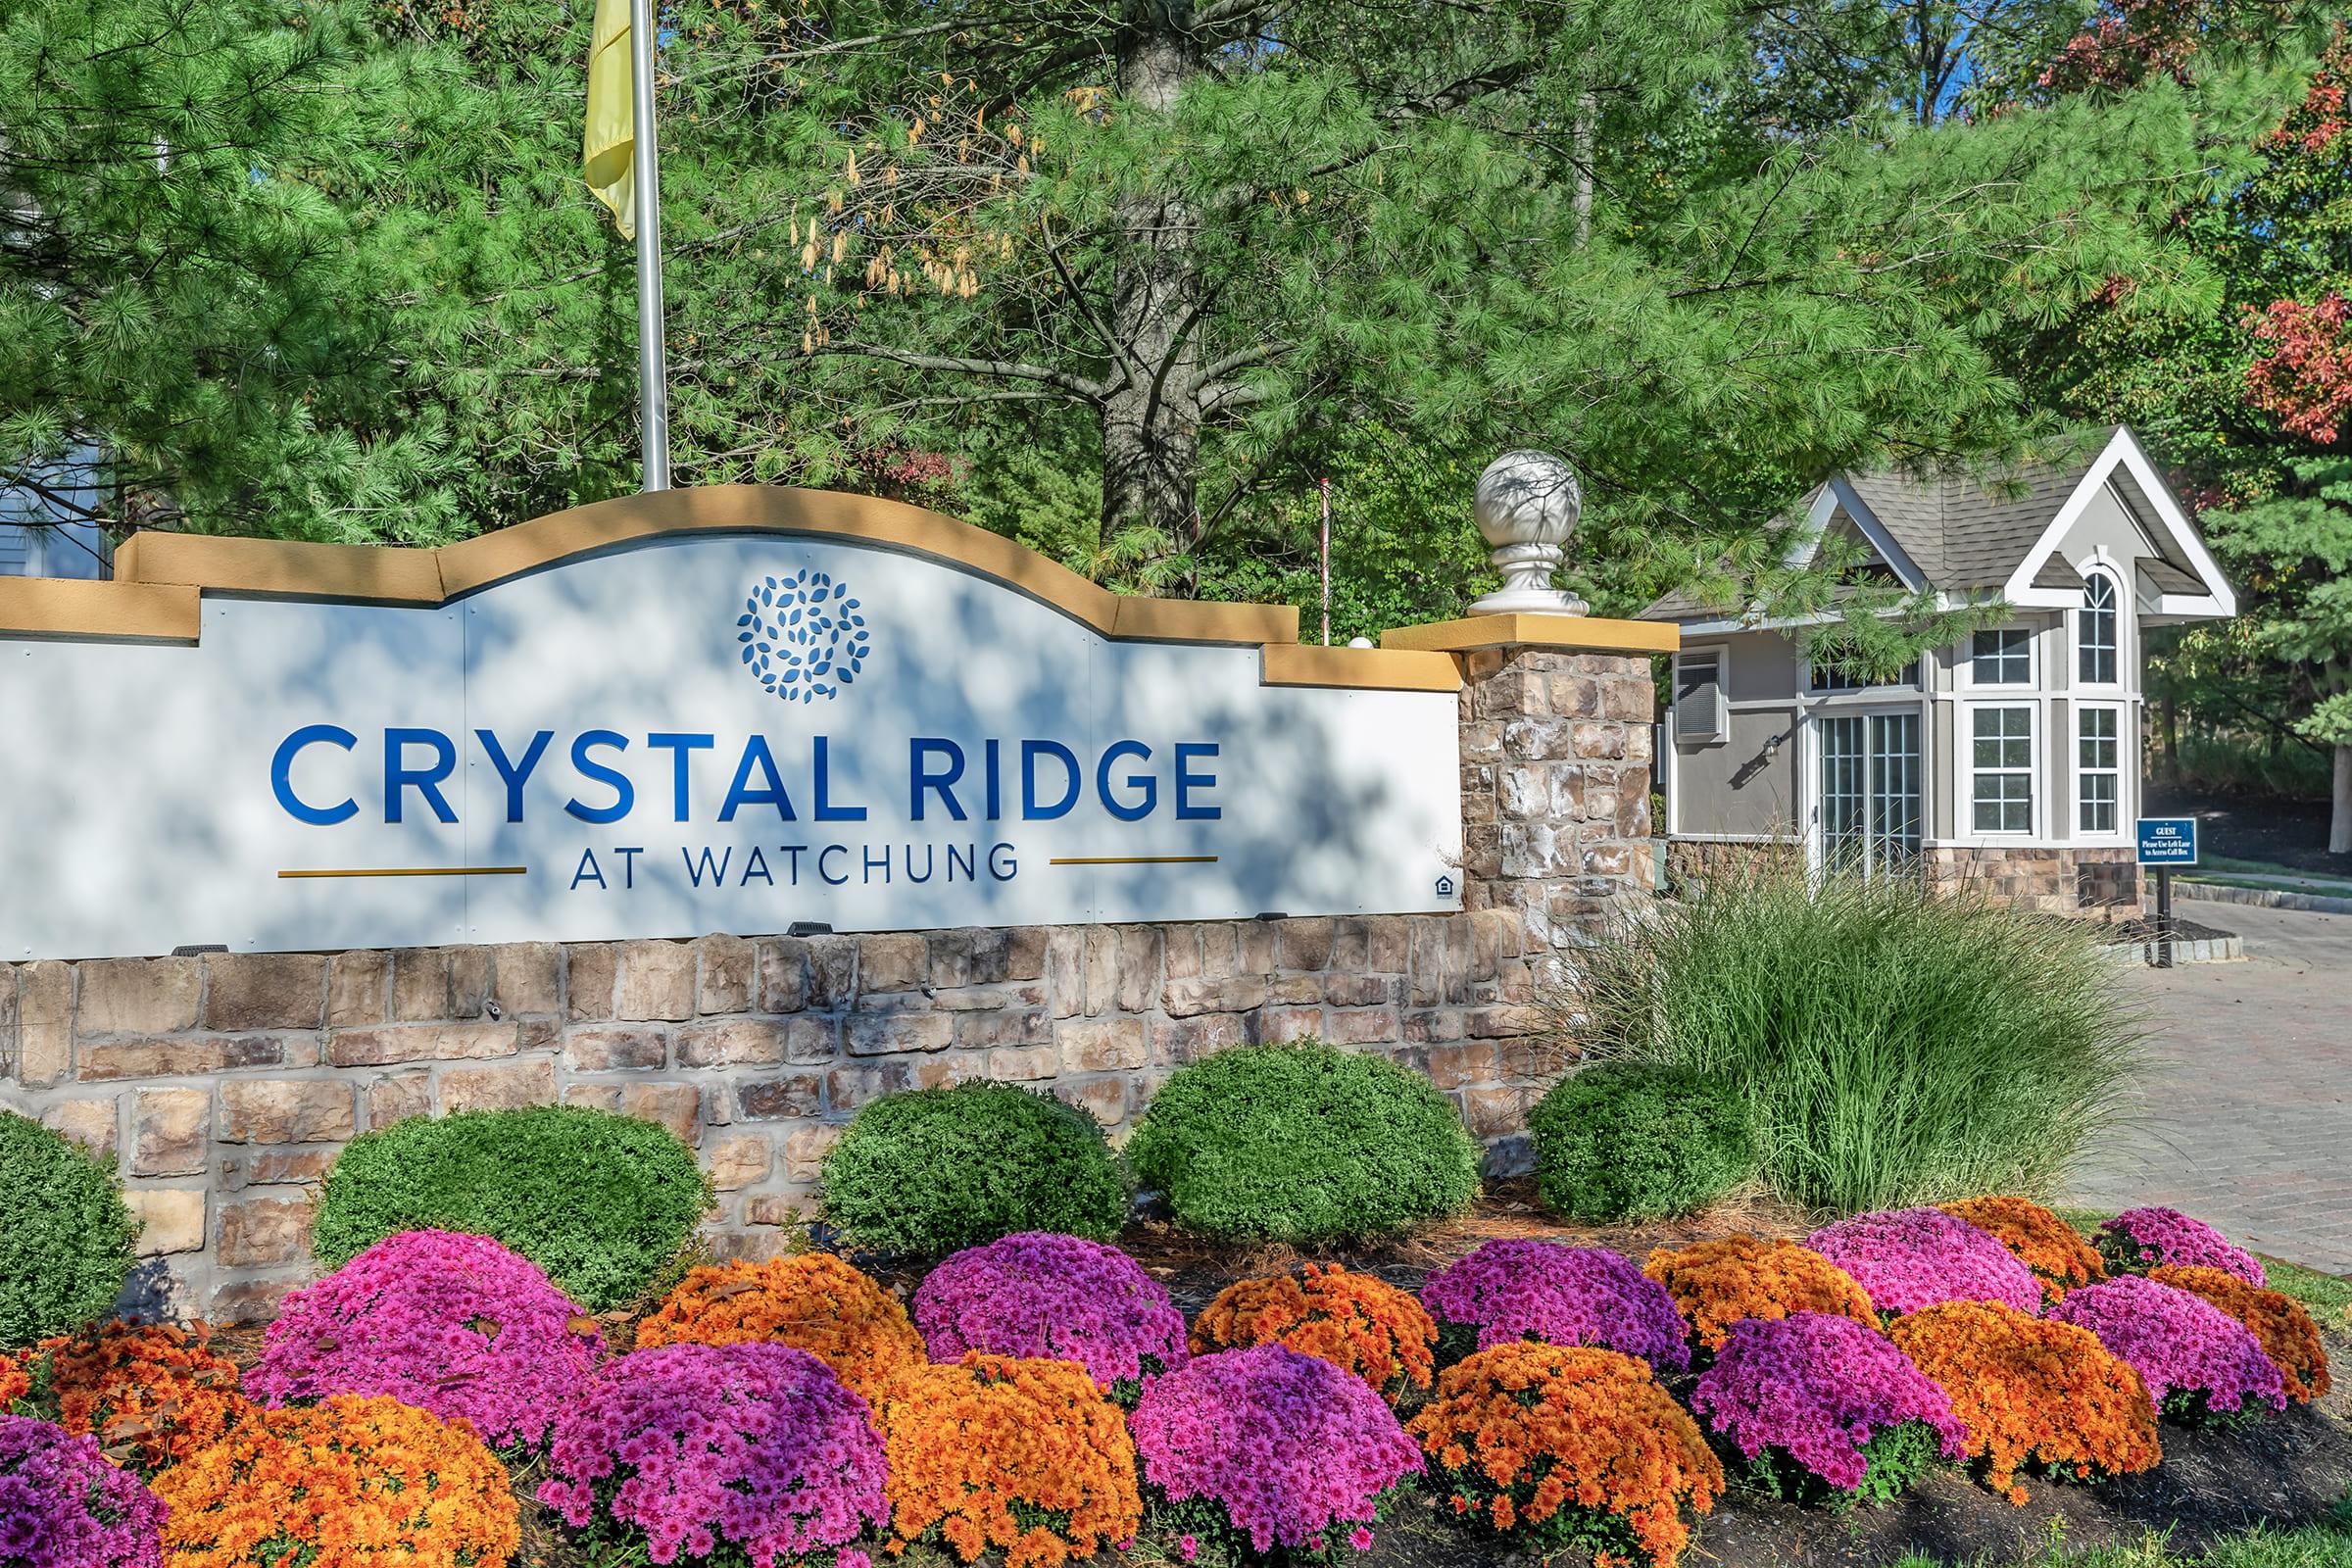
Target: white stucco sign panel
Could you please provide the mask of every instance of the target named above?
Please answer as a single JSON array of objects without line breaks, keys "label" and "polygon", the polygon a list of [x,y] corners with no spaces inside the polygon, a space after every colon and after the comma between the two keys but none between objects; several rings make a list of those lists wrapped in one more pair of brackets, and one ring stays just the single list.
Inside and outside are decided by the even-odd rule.
[{"label": "white stucco sign panel", "polygon": [[1118,641],[993,578],[938,561],[840,539],[748,533],[656,538],[514,578],[436,609],[206,597],[197,645],[16,640],[0,650],[0,957],[148,956],[188,944],[291,951],[781,931],[804,921],[842,931],[1458,908],[1460,814],[1455,698],[1446,693],[1263,686],[1257,648]]}]

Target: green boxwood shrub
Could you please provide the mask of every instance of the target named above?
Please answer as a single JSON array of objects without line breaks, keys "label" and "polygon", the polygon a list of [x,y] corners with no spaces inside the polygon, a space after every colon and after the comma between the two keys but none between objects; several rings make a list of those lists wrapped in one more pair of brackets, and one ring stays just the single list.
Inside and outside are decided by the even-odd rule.
[{"label": "green boxwood shrub", "polygon": [[1462,1209],[1479,1190],[1479,1151],[1450,1102],[1424,1077],[1380,1056],[1345,1052],[1312,1040],[1222,1051],[1179,1071],[1162,1086],[1127,1147],[1140,1181],[1163,1193],[1180,1223],[1212,1237],[1308,1244],[1370,1237]]},{"label": "green boxwood shrub", "polygon": [[1540,1195],[1547,1207],[1572,1220],[1591,1224],[1670,1218],[1697,1209],[1754,1175],[1757,1161],[1746,1101],[1736,1087],[1721,1079],[1681,1068],[1611,1062],[1589,1067],[1560,1082],[1544,1095],[1529,1116]]},{"label": "green boxwood shrub", "polygon": [[885,1096],[861,1107],[823,1166],[824,1215],[856,1247],[885,1252],[937,1255],[1022,1231],[1057,1232],[1107,1242],[1118,1236],[1127,1216],[1130,1195],[1123,1171],[1099,1123],[1089,1114],[1047,1094],[1007,1084],[977,1082]]},{"label": "green boxwood shrub", "polygon": [[536,1263],[572,1298],[593,1312],[610,1309],[641,1297],[683,1254],[697,1223],[711,1206],[711,1188],[691,1150],[666,1129],[652,1122],[580,1106],[539,1106],[407,1120],[351,1142],[329,1172],[316,1222],[314,1249],[319,1262],[332,1269],[386,1236],[409,1230],[439,1229],[487,1235]]},{"label": "green boxwood shrub", "polygon": [[107,1314],[116,1302],[133,1263],[137,1224],[126,1209],[117,1175],[54,1130],[14,1112],[0,1111],[0,1350],[21,1348]]}]

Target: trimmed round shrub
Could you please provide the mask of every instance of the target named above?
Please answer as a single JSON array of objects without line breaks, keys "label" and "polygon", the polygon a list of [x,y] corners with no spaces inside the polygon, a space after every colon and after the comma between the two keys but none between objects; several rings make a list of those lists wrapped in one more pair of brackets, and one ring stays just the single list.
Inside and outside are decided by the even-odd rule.
[{"label": "trimmed round shrub", "polygon": [[2218,1307],[2191,1293],[2141,1276],[2128,1275],[2074,1292],[2050,1314],[2053,1318],[2091,1330],[2109,1350],[2131,1364],[2140,1377],[2162,1415],[2191,1423],[2243,1410],[2250,1399],[2283,1410],[2286,1401],[2281,1376],[2250,1330]]},{"label": "trimmed round shrub", "polygon": [[1881,1332],[1845,1317],[1802,1312],[1780,1319],[1740,1320],[1691,1393],[1691,1408],[1747,1461],[1754,1479],[1775,1495],[1807,1503],[1828,1496],[1884,1503],[1898,1495],[1937,1461],[1966,1458],[1966,1436],[1944,1392],[1922,1374]]},{"label": "trimmed round shrub", "polygon": [[540,1499],[590,1542],[643,1547],[654,1563],[712,1559],[775,1568],[862,1557],[843,1549],[886,1521],[884,1453],[865,1405],[815,1356],[777,1343],[725,1346],[680,1345],[631,1353],[608,1363],[559,1415]]},{"label": "trimmed round shrub", "polygon": [[1886,1318],[1951,1300],[1998,1301],[2030,1315],[2039,1311],[2043,1290],[2034,1274],[1991,1235],[1937,1208],[1914,1208],[1858,1215],[1813,1232],[1805,1245],[1847,1272],[1867,1291],[1877,1311]]},{"label": "trimmed round shrub", "polygon": [[1131,1409],[1149,1377],[1183,1366],[1188,1356],[1184,1319],[1163,1288],[1118,1249],[1073,1236],[1022,1232],[953,1255],[934,1268],[913,1294],[913,1316],[932,1360],[952,1363],[971,1349],[1017,1357],[1077,1361],[1113,1401]]},{"label": "trimmed round shrub", "polygon": [[165,1505],[137,1476],[107,1461],[93,1436],[74,1436],[47,1422],[0,1413],[0,1560],[13,1568],[160,1568]]},{"label": "trimmed round shrub", "polygon": [[1642,1272],[1668,1290],[1700,1350],[1710,1354],[1726,1344],[1737,1324],[1747,1319],[1781,1320],[1798,1312],[1840,1316],[1875,1329],[1880,1321],[1867,1293],[1849,1274],[1811,1250],[1789,1242],[1738,1235],[1650,1252]]},{"label": "trimmed round shrub", "polygon": [[1155,1524],[1177,1539],[1178,1556],[1189,1562],[1206,1542],[1226,1560],[1263,1559],[1279,1551],[1291,1561],[1342,1562],[1372,1547],[1372,1531],[1405,1477],[1423,1472],[1425,1460],[1386,1403],[1361,1379],[1321,1358],[1268,1344],[1204,1355],[1149,1385],[1130,1424]]},{"label": "trimmed round shrub", "polygon": [[101,1318],[111,1310],[132,1266],[138,1227],[125,1206],[117,1175],[56,1131],[15,1112],[0,1111],[0,1349],[21,1348]]},{"label": "trimmed round shrub", "polygon": [[1304,1042],[1222,1051],[1176,1072],[1157,1092],[1128,1145],[1128,1155],[1144,1185],[1161,1191],[1181,1224],[1211,1237],[1308,1245],[1382,1235],[1464,1208],[1478,1192],[1479,1152],[1452,1105],[1427,1079],[1383,1057]]},{"label": "trimmed round shrub", "polygon": [[1991,1489],[2023,1507],[2028,1495],[2015,1478],[2030,1465],[2062,1480],[2085,1483],[2148,1470],[2161,1461],[2155,1408],[2136,1370],[2105,1348],[2093,1333],[2070,1324],[2036,1317],[2000,1302],[1951,1299],[1897,1319],[1887,1329],[1891,1340],[1922,1373],[1944,1390],[1967,1436],[1968,1451]]},{"label": "trimmed round shrub", "polygon": [[832,1254],[813,1252],[756,1262],[748,1260],[696,1268],[636,1329],[638,1350],[684,1343],[716,1346],[770,1342],[786,1345],[819,1357],[845,1385],[874,1405],[884,1382],[897,1370],[925,1360],[925,1347],[899,1301],[872,1279]]},{"label": "trimmed round shrub", "polygon": [[2229,1314],[2254,1334],[2265,1353],[2280,1373],[2284,1394],[2300,1403],[2326,1396],[2331,1384],[2328,1355],[2317,1324],[2301,1303],[2279,1291],[2252,1286],[2226,1270],[2190,1265],[2161,1265],[2150,1270],[2148,1279],[2193,1294]]},{"label": "trimmed round shrub", "polygon": [[1515,1342],[1482,1350],[1439,1375],[1437,1396],[1407,1425],[1431,1462],[1440,1515],[1451,1514],[1548,1556],[1572,1544],[1591,1547],[1596,1564],[1645,1559],[1656,1568],[1672,1568],[1692,1534],[1683,1508],[1707,1513],[1724,1489],[1724,1472],[1701,1432],[1640,1359],[1603,1350]]},{"label": "trimmed round shrub", "polygon": [[1463,1258],[1427,1278],[1421,1299],[1439,1324],[1442,1347],[1474,1338],[1479,1350],[1523,1340],[1603,1348],[1638,1358],[1664,1372],[1680,1374],[1690,1367],[1686,1326],[1670,1294],[1619,1253],[1603,1249],[1575,1248],[1538,1240],[1507,1239],[1488,1242]]},{"label": "trimmed round shrub", "polygon": [[603,1354],[602,1337],[535,1265],[486,1237],[427,1230],[401,1234],[374,1245],[315,1286],[292,1293],[268,1330],[262,1358],[246,1381],[249,1394],[274,1408],[339,1395],[384,1395],[451,1421],[463,1419],[493,1448],[526,1454],[542,1449],[559,1410],[574,1401]]},{"label": "trimmed round shrub", "polygon": [[2217,1229],[2177,1209],[2163,1206],[2145,1206],[2123,1212],[2099,1226],[2098,1250],[2111,1268],[2121,1272],[2142,1273],[2155,1266],[2198,1266],[2222,1269],[2256,1287],[2268,1286],[2263,1264],[2250,1253],[2234,1246]]},{"label": "trimmed round shrub", "polygon": [[[18,1393],[30,1393],[33,1409],[74,1435],[93,1435],[109,1447],[127,1438],[130,1464],[149,1476],[214,1443],[253,1409],[240,1391],[236,1364],[210,1348],[210,1326],[198,1322],[193,1329],[112,1320],[43,1344],[28,1359],[29,1378],[19,1377]],[[0,1375],[0,1396],[11,1380]]]},{"label": "trimmed round shrub", "polygon": [[518,1509],[507,1471],[470,1431],[389,1397],[337,1396],[317,1406],[256,1412],[221,1439],[158,1476],[154,1489],[170,1509],[163,1536],[172,1568],[277,1568],[318,1560],[451,1563],[470,1568],[506,1568],[519,1543]]},{"label": "trimmed round shrub", "polygon": [[1135,1448],[1122,1414],[1102,1396],[1084,1370],[1072,1362],[1018,1359],[973,1351],[955,1364],[904,1368],[886,1384],[878,1412],[886,1446],[893,1552],[925,1539],[937,1539],[967,1564],[991,1546],[1004,1550],[1006,1568],[1046,1568],[1133,1540],[1141,1521]]},{"label": "trimmed round shrub", "polygon": [[1049,1231],[1109,1242],[1123,1229],[1130,1201],[1124,1174],[1097,1120],[1048,1094],[1003,1083],[974,1083],[883,1096],[861,1107],[823,1164],[824,1215],[858,1248],[889,1253],[939,1255],[1020,1232]]},{"label": "trimmed round shrub", "polygon": [[1410,1388],[1427,1390],[1432,1383],[1437,1328],[1426,1309],[1409,1294],[1371,1275],[1350,1272],[1336,1264],[1308,1263],[1302,1277],[1289,1275],[1240,1281],[1224,1289],[1196,1319],[1190,1339],[1196,1353],[1273,1343],[1329,1362],[1358,1376],[1394,1405]]},{"label": "trimmed round shrub", "polygon": [[2072,1290],[2105,1279],[2107,1271],[2097,1251],[2061,1218],[2047,1208],[2021,1197],[1992,1196],[1940,1204],[1942,1210],[1990,1234],[2035,1276],[2041,1287],[2045,1304],[2054,1305]]},{"label": "trimmed round shrub", "polygon": [[368,1248],[403,1231],[439,1230],[487,1236],[539,1266],[559,1289],[594,1313],[639,1298],[680,1257],[711,1200],[711,1188],[690,1150],[666,1129],[648,1121],[580,1106],[536,1106],[407,1120],[352,1141],[330,1170],[318,1211],[313,1250],[325,1268],[337,1269]]},{"label": "trimmed round shrub", "polygon": [[1552,1086],[1529,1114],[1540,1197],[1547,1207],[1571,1220],[1594,1224],[1673,1218],[1699,1208],[1754,1176],[1757,1162],[1746,1100],[1727,1081],[1684,1068],[1609,1061],[1584,1069]]}]

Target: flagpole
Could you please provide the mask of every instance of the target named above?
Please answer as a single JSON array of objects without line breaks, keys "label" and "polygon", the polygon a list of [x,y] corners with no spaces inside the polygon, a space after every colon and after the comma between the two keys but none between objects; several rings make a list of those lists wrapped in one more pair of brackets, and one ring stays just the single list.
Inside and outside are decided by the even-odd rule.
[{"label": "flagpole", "polygon": [[655,116],[655,22],[652,0],[630,0],[633,110],[633,178],[643,491],[662,491],[671,488],[662,291],[658,149]]}]

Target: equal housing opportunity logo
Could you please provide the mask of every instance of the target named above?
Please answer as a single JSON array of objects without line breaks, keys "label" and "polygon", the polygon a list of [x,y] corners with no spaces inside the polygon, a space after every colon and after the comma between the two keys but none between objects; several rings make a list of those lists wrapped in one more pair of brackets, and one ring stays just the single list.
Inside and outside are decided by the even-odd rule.
[{"label": "equal housing opportunity logo", "polygon": [[752,588],[736,622],[742,662],[770,693],[784,701],[809,703],[832,698],[856,680],[873,647],[859,602],[826,572],[806,568],[785,577],[768,575]]}]

